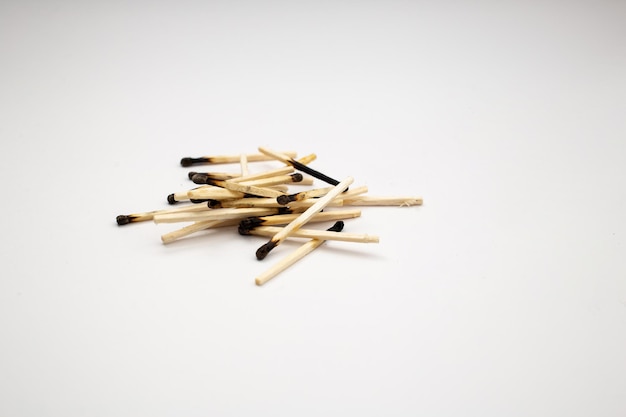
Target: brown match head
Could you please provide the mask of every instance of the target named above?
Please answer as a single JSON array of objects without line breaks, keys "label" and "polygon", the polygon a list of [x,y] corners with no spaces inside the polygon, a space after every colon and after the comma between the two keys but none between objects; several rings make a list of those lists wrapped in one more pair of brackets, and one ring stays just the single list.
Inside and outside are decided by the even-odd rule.
[{"label": "brown match head", "polygon": [[116,219],[118,226],[120,226],[128,224],[132,222],[132,218],[130,216],[126,215],[118,215],[116,218]]},{"label": "brown match head", "polygon": [[188,167],[192,165],[193,163],[193,159],[189,157],[183,157],[180,162],[181,166],[186,167]]},{"label": "brown match head", "polygon": [[267,256],[269,252],[277,246],[276,242],[270,240],[270,241],[258,248],[256,252],[256,256],[258,260],[262,260]]},{"label": "brown match head", "polygon": [[178,202],[175,200],[175,196],[173,193],[167,196],[167,200],[170,205],[176,204]]},{"label": "brown match head", "polygon": [[261,225],[265,222],[258,217],[249,217],[240,221],[239,227],[240,231],[242,229],[248,231],[248,232],[253,229]]},{"label": "brown match head", "polygon": [[222,202],[218,200],[210,199],[207,202],[207,204],[208,208],[213,209],[222,208]]},{"label": "brown match head", "polygon": [[196,173],[190,178],[194,183],[199,184],[209,184],[210,178],[207,174],[203,173]]},{"label": "brown match head", "polygon": [[188,179],[191,180],[192,180],[193,177],[196,173],[197,175],[197,172],[191,171],[188,174]]},{"label": "brown match head", "polygon": [[293,182],[300,182],[304,179],[303,178],[302,174],[298,173],[294,173],[290,175],[292,176],[291,177]]}]

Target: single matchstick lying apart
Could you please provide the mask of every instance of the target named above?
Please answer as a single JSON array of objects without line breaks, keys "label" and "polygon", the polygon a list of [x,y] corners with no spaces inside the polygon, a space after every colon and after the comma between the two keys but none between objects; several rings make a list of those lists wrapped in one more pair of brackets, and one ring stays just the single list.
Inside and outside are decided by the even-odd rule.
[{"label": "single matchstick lying apart", "polygon": [[[405,207],[422,205],[422,198],[410,196],[369,196],[367,186],[348,188],[355,180],[349,176],[340,182],[306,166],[318,157],[314,153],[295,160],[296,152],[276,152],[267,148],[258,147],[259,153],[243,153],[235,155],[220,155],[181,159],[180,164],[186,167],[198,164],[233,164],[237,168],[231,172],[188,172],[188,178],[200,186],[171,194],[167,198],[169,204],[181,203],[181,207],[118,215],[115,220],[119,226],[152,220],[155,224],[182,223],[181,227],[161,235],[162,244],[168,244],[204,230],[218,228],[236,228],[240,234],[262,236],[270,239],[256,250],[256,258],[261,261],[277,246],[286,240],[309,240],[256,278],[255,283],[260,286],[278,274],[328,240],[358,243],[379,243],[380,239],[377,235],[357,233],[340,233],[344,226],[343,221],[360,217],[362,211],[347,206],[392,206]],[[303,227],[309,223],[316,223],[337,221],[331,228],[324,230]],[[320,180],[332,186],[315,187],[315,180]],[[295,186],[313,186],[297,192],[291,191]],[[278,162],[286,166],[257,168]],[[205,233],[204,237],[223,236],[223,233]],[[263,160],[267,164],[251,164]]]},{"label": "single matchstick lying apart", "polygon": [[[256,277],[255,280],[256,285],[262,285],[271,279],[320,246],[325,242],[325,240],[317,239],[313,239],[298,248],[297,250],[293,252],[288,256],[284,258],[263,273]],[[342,232],[344,225],[343,221],[338,221],[330,228],[326,230],[329,232]]]}]

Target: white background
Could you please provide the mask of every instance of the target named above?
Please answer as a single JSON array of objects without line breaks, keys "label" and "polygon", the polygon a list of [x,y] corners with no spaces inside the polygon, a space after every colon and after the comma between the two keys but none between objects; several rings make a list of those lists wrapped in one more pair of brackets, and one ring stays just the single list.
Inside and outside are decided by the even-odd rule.
[{"label": "white background", "polygon": [[[626,3],[619,1],[362,1],[260,1],[94,2],[6,0],[0,3],[0,177],[3,181],[0,299],[0,416],[347,416],[626,416],[626,48]],[[178,161],[184,156],[255,152],[258,146],[318,154],[311,166],[340,179],[350,175],[374,195],[417,195],[425,198],[422,208],[364,208],[362,217],[346,223],[346,231],[380,235],[380,244],[329,243],[263,287],[254,286],[254,276],[297,246],[285,243],[260,264],[253,253],[264,240],[226,230],[163,246],[158,236],[179,226],[144,223],[118,228],[115,215],[166,208],[165,196],[191,187]],[[253,170],[281,166],[267,163],[251,166]]]}]

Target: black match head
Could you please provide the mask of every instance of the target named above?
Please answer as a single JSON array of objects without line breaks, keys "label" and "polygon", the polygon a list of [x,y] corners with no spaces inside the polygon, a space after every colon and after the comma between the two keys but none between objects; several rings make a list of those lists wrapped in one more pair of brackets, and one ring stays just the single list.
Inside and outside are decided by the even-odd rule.
[{"label": "black match head", "polygon": [[120,226],[125,225],[131,223],[132,220],[130,216],[126,215],[118,215],[116,218],[116,219],[118,226]]},{"label": "black match head", "polygon": [[241,221],[239,225],[240,230],[243,229],[249,231],[261,225],[265,222],[258,217],[249,217],[242,220]]},{"label": "black match head", "polygon": [[181,166],[186,167],[188,167],[192,165],[193,163],[193,158],[187,157],[183,157],[180,162]]},{"label": "black match head", "polygon": [[191,178],[192,181],[197,184],[209,184],[210,178],[207,174],[201,173],[195,173]]},{"label": "black match head", "polygon": [[167,196],[167,200],[170,205],[176,204],[178,202],[175,200],[175,196],[173,193]]},{"label": "black match head", "polygon": [[279,207],[278,210],[278,214],[292,214],[293,212],[290,208],[286,207]]},{"label": "black match head", "polygon": [[327,230],[327,231],[340,232],[343,230],[344,226],[344,222],[342,221],[337,221],[333,226],[328,229]]},{"label": "black match head", "polygon": [[295,197],[292,195],[281,195],[276,198],[277,203],[281,205],[286,205],[293,201],[295,201]]},{"label": "black match head", "polygon": [[262,260],[267,256],[269,252],[277,246],[276,242],[270,240],[270,241],[258,248],[256,252],[256,256],[258,260]]},{"label": "black match head", "polygon": [[304,179],[303,178],[302,174],[298,173],[294,173],[290,175],[292,176],[291,177],[293,182],[300,182]]},{"label": "black match head", "polygon": [[197,172],[191,171],[188,174],[188,179],[191,180],[192,180],[193,177],[196,173],[197,175]]},{"label": "black match head", "polygon": [[222,208],[222,204],[221,201],[212,199],[209,199],[207,202],[207,206],[212,209]]}]

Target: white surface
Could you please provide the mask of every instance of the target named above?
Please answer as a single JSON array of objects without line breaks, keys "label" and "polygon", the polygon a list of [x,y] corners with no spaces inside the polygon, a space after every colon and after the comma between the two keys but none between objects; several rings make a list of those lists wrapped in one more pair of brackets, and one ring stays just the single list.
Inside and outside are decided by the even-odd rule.
[{"label": "white surface", "polygon": [[[0,295],[0,416],[151,416],[242,415],[305,416],[331,415],[388,416],[626,416],[626,167],[625,3],[616,1],[560,2],[188,2],[5,2],[0,3],[0,175],[4,179]],[[425,197],[422,208],[364,208],[363,217],[346,224],[346,231],[380,234],[378,246],[331,242],[261,288],[252,279],[288,249],[280,247],[260,264],[253,253],[263,240],[224,232],[163,247],[158,236],[175,227],[146,223],[117,228],[115,215],[166,207],[166,194],[189,187],[180,157],[253,151],[260,145],[319,155],[311,166],[339,178],[350,175],[379,195],[416,194]]]}]

